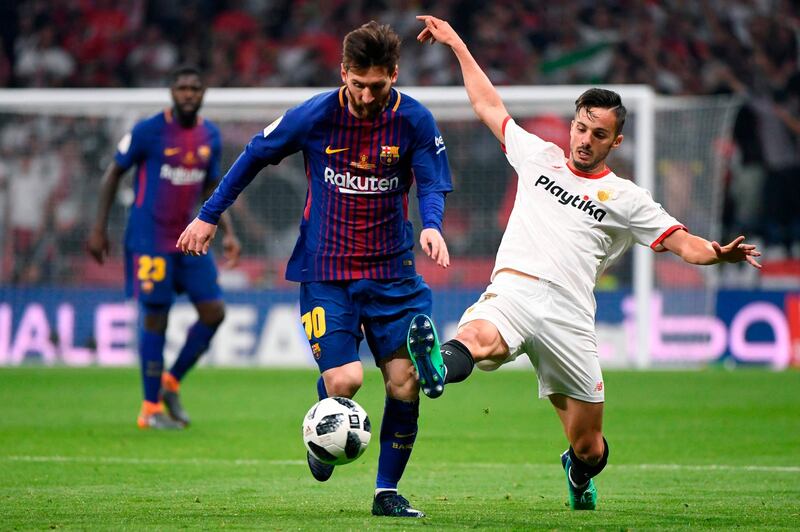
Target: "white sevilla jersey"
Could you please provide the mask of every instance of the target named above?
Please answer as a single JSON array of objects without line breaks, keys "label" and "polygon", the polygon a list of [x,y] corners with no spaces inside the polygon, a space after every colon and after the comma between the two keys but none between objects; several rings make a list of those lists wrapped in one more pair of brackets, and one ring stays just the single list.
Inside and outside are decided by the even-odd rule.
[{"label": "white sevilla jersey", "polygon": [[492,278],[501,269],[511,269],[555,283],[574,295],[575,300],[593,319],[596,306],[593,291],[599,276],[635,242],[649,246],[656,251],[664,251],[661,241],[675,231],[686,228],[653,200],[649,192],[630,181],[619,177],[609,170],[596,174],[580,173],[569,168],[563,152],[560,148],[522,129],[509,116],[504,124],[506,157],[519,176],[514,206],[498,251]]}]

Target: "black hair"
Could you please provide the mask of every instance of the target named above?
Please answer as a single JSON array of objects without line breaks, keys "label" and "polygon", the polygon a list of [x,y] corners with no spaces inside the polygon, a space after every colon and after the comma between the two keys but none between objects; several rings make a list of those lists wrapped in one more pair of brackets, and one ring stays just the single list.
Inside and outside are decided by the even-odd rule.
[{"label": "black hair", "polygon": [[385,67],[390,74],[394,72],[399,59],[400,39],[396,32],[388,25],[382,25],[373,20],[350,32],[343,39],[343,57],[342,62],[345,68],[367,69],[373,66]]},{"label": "black hair", "polygon": [[616,119],[616,129],[615,134],[621,134],[626,119],[627,111],[623,104],[619,94],[610,90],[599,88],[591,88],[582,93],[575,103],[575,110],[576,114],[582,109],[600,108],[604,109],[608,109],[614,112]]},{"label": "black hair", "polygon": [[169,75],[169,81],[170,85],[174,85],[181,76],[192,75],[197,76],[203,83],[203,77],[201,71],[196,67],[192,65],[181,65],[172,70]]}]

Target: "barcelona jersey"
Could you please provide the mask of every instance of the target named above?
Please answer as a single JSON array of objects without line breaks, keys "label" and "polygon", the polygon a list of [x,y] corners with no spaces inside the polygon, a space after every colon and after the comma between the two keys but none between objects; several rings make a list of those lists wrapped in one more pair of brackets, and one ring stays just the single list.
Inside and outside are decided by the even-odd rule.
[{"label": "barcelona jersey", "polygon": [[443,195],[453,190],[444,142],[430,112],[416,100],[393,89],[384,110],[371,119],[359,119],[349,112],[343,87],[316,96],[289,110],[252,139],[201,211],[199,219],[216,224],[220,214],[264,166],[278,163],[287,156],[299,151],[303,153],[308,190],[300,224],[300,235],[287,266],[286,279],[301,282],[341,280],[402,278],[415,275],[413,248],[415,240],[412,226],[408,218],[408,192],[415,181],[419,198],[432,193]]},{"label": "barcelona jersey", "polygon": [[192,219],[197,205],[208,184],[219,180],[221,143],[219,131],[213,123],[198,117],[196,125],[190,128],[183,128],[173,117],[170,109],[141,121],[119,143],[115,157],[116,163],[124,170],[137,165],[133,185],[135,197],[130,213],[125,236],[125,246],[128,251],[154,253],[176,253],[175,243],[186,226]]}]

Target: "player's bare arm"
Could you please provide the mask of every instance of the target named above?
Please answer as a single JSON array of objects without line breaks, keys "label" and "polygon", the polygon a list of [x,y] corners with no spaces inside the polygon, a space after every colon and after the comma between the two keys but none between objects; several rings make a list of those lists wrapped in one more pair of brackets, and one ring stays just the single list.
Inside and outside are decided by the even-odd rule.
[{"label": "player's bare arm", "polygon": [[440,267],[447,268],[449,265],[449,254],[445,240],[439,231],[434,228],[424,228],[420,234],[420,243],[426,255],[436,262]]},{"label": "player's bare arm", "polygon": [[88,252],[99,264],[103,264],[106,257],[109,251],[109,241],[107,232],[107,228],[109,213],[124,171],[116,162],[112,162],[108,167],[103,175],[95,221],[90,231],[86,246]]},{"label": "player's bare arm", "polygon": [[226,261],[223,267],[228,268],[235,267],[238,263],[241,252],[241,244],[234,230],[232,218],[227,211],[220,216],[219,227],[223,229],[224,235],[222,240],[223,250],[223,255]]},{"label": "player's bare arm", "polygon": [[439,42],[452,48],[460,64],[464,80],[464,84],[474,111],[479,118],[492,132],[500,142],[504,144],[503,123],[509,114],[504,105],[497,91],[469,51],[466,45],[448,22],[429,15],[422,15],[415,18],[424,22],[425,27],[416,38],[422,43],[428,42],[432,43]]},{"label": "player's bare arm", "polygon": [[724,246],[715,241],[709,241],[703,238],[684,231],[676,231],[662,241],[662,245],[668,250],[679,256],[688,263],[699,265],[710,265],[725,262],[735,263],[745,261],[757,269],[763,267],[756,260],[761,254],[754,245],[744,243],[745,237],[739,236]]},{"label": "player's bare arm", "polygon": [[217,225],[202,221],[196,217],[186,228],[182,233],[179,238],[176,245],[183,253],[197,256],[207,254],[208,250],[217,230]]}]

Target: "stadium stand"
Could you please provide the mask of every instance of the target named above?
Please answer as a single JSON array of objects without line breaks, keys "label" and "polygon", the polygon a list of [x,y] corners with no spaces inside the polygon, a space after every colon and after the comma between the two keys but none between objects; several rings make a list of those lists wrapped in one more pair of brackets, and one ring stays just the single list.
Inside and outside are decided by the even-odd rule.
[{"label": "stadium stand", "polygon": [[[413,15],[428,11],[449,19],[470,45],[497,85],[618,83],[647,83],[666,96],[737,94],[743,103],[737,118],[731,145],[719,147],[727,152],[727,189],[723,219],[723,239],[743,231],[764,245],[766,261],[782,260],[781,277],[800,259],[800,212],[795,203],[800,194],[800,77],[799,64],[800,4],[787,0],[774,1],[644,2],[620,0],[566,2],[457,0],[408,2],[397,0],[371,1],[207,0],[160,2],[145,0],[73,0],[60,3],[25,0],[0,5],[0,87],[163,87],[168,71],[181,62],[197,63],[205,70],[210,87],[310,87],[334,85],[340,56],[339,35],[370,18],[393,24],[404,40],[400,85],[459,85],[458,69],[441,47],[413,48],[418,26]],[[103,129],[93,129],[91,135],[79,134],[84,122],[66,118],[44,131],[36,122],[0,121],[0,207],[5,263],[13,253],[13,264],[3,268],[4,281],[35,283],[60,277],[67,267],[57,249],[79,247],[85,224],[87,179],[98,174],[95,166],[114,139],[104,137]],[[492,212],[481,212],[475,201],[458,199],[449,205],[448,220],[455,253],[491,260],[506,207],[497,208],[504,192],[502,188],[493,192]],[[22,213],[14,201],[15,194],[28,194],[20,188],[22,174],[46,166],[53,169],[36,187],[36,213]],[[32,270],[16,263],[30,256],[51,258]],[[45,243],[34,236],[46,222],[57,230]],[[42,149],[30,161],[21,156],[20,147],[33,144]],[[473,231],[477,216],[490,231]],[[238,207],[235,216],[248,216],[247,207]],[[286,228],[262,227],[262,231],[281,231]]]}]

